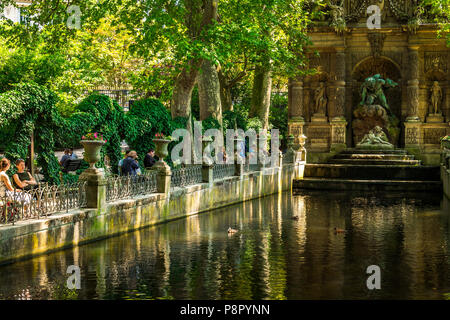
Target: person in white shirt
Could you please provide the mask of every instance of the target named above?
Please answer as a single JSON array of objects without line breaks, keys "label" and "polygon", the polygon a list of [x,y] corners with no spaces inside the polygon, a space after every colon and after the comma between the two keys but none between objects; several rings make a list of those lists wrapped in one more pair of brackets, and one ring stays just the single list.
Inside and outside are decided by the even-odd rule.
[{"label": "person in white shirt", "polygon": [[28,205],[31,201],[31,195],[18,189],[16,190],[14,189],[6,172],[10,169],[10,162],[7,158],[3,158],[0,163],[0,199],[5,197],[10,201],[20,202],[24,205]]}]

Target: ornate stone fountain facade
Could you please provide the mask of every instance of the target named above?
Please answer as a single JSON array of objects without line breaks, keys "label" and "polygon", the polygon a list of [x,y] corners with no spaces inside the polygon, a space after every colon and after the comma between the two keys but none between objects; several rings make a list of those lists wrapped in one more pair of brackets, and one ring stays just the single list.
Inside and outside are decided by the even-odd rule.
[{"label": "ornate stone fountain facade", "polygon": [[[450,133],[450,49],[446,45],[445,39],[436,39],[436,24],[423,23],[424,18],[417,15],[416,1],[404,0],[337,0],[326,16],[328,20],[316,22],[309,32],[313,44],[309,49],[309,67],[317,70],[316,74],[289,80],[289,133],[297,137],[303,134],[307,136],[308,161],[313,162],[324,161],[343,149],[355,147],[360,141],[355,142],[374,128],[356,134],[354,121],[356,120],[355,111],[361,101],[361,88],[367,78],[378,74],[384,79],[389,78],[398,85],[383,89],[392,114],[398,119],[398,132],[397,137],[384,128],[391,143],[397,148],[404,148],[414,154],[426,164],[438,164],[440,155],[440,138]],[[366,14],[367,7],[374,4],[378,5],[381,10],[381,29],[369,29],[366,23],[370,14]]]}]

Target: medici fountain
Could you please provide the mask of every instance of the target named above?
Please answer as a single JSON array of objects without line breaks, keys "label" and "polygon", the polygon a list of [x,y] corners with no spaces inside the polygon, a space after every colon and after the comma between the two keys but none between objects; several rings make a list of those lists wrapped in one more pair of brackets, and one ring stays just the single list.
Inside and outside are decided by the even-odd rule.
[{"label": "medici fountain", "polygon": [[[344,186],[341,180],[363,181],[359,188],[353,183],[351,188],[366,189],[369,181],[378,188],[433,190],[440,188],[439,168],[441,153],[441,139],[450,133],[450,51],[444,38],[437,38],[437,25],[426,21],[419,13],[414,1],[392,0],[346,0],[334,2],[322,20],[314,21],[308,32],[313,43],[308,48],[308,69],[316,72],[289,81],[289,133],[295,137],[298,146],[300,136],[306,136],[307,162],[303,187],[340,189]],[[380,28],[369,28],[367,8],[375,4],[380,10]]]}]

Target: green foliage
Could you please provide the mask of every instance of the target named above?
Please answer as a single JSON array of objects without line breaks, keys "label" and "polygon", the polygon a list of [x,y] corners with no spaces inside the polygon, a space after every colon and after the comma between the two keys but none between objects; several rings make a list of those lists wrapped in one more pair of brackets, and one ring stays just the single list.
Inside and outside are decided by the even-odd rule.
[{"label": "green foliage", "polygon": [[199,99],[198,86],[196,85],[193,90],[191,98],[191,113],[193,118],[196,119],[200,119],[200,106]]},{"label": "green foliage", "polygon": [[287,95],[275,94],[272,97],[269,118],[269,123],[275,128],[279,129],[280,137],[285,138],[287,137],[288,129],[288,102]]},{"label": "green foliage", "polygon": [[111,163],[113,172],[117,173],[117,164],[121,157],[121,142],[125,137],[125,129],[126,123],[123,110],[116,101],[107,96],[99,94],[92,94],[83,100],[75,109],[75,113],[69,118],[65,119],[64,125],[59,132],[59,142],[62,146],[69,147],[74,147],[78,146],[82,136],[89,132],[97,132],[102,134],[107,141],[102,148],[102,159],[97,165],[104,168],[104,156],[107,155]]},{"label": "green foliage", "polygon": [[56,95],[47,89],[36,84],[19,84],[14,89],[0,95],[0,133],[7,142],[5,148],[5,156],[13,162],[18,159],[27,157],[31,134],[34,132],[36,153],[38,154],[37,163],[42,167],[42,171],[46,180],[56,184],[59,180],[59,164],[54,154],[55,138],[55,131],[62,125],[62,120],[55,107],[56,99]]},{"label": "green foliage", "polygon": [[218,120],[212,117],[208,117],[208,118],[202,121],[202,134],[203,134],[209,129],[221,129],[220,122],[219,124]]},{"label": "green foliage", "polygon": [[235,106],[233,111],[227,111],[223,112],[223,126],[225,130],[228,129],[241,129],[246,130],[247,127],[248,111],[241,107],[242,106],[236,105],[238,106]]},{"label": "green foliage", "polygon": [[[162,133],[167,136],[171,135],[173,126],[172,126],[170,113],[159,100],[153,99],[137,100],[126,115],[127,126],[125,130],[126,135],[125,138],[129,146],[138,153],[141,162],[150,148],[155,148],[153,141],[152,141],[156,133]],[[182,127],[183,119],[178,119],[180,127]]]}]

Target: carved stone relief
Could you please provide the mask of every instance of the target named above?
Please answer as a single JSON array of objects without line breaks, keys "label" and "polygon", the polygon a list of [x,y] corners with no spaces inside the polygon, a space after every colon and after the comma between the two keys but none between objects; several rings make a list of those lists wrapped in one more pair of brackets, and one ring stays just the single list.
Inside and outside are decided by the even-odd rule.
[{"label": "carved stone relief", "polygon": [[448,61],[447,54],[446,52],[425,52],[425,61],[424,63],[425,67],[425,71],[426,73],[430,71],[431,70],[436,70],[441,71],[445,73],[447,72],[447,65]]},{"label": "carved stone relief", "polygon": [[333,139],[332,143],[337,144],[345,144],[345,127],[341,126],[338,126],[333,128]]},{"label": "carved stone relief", "polygon": [[406,132],[406,144],[418,144],[418,128],[408,128]]},{"label": "carved stone relief", "polygon": [[326,53],[321,52],[319,57],[315,55],[310,55],[309,58],[309,64],[310,68],[320,68],[319,72],[324,72],[328,73],[330,72],[330,68],[331,62],[330,64],[331,54],[329,53],[324,52]]},{"label": "carved stone relief", "polygon": [[376,58],[380,57],[383,49],[384,43],[386,36],[386,34],[375,32],[370,32],[366,35],[370,43],[371,47],[372,56]]},{"label": "carved stone relief", "polygon": [[423,143],[426,144],[440,144],[440,139],[446,135],[446,129],[444,128],[425,128],[424,130],[424,134]]}]

